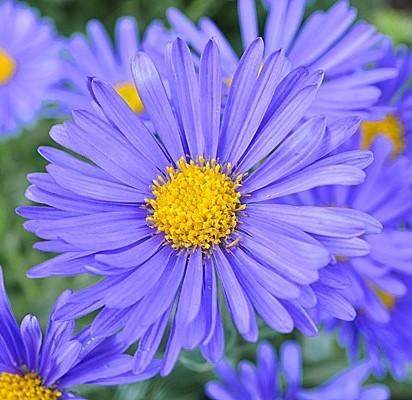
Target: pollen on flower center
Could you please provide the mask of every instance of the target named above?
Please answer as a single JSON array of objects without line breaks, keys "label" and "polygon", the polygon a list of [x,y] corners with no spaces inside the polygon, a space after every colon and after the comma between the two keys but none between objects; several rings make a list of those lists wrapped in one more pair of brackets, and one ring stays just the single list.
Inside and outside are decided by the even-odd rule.
[{"label": "pollen on flower center", "polygon": [[133,83],[126,82],[124,83],[117,84],[113,87],[117,92],[128,105],[131,109],[137,113],[143,112],[144,106],[137,90]]},{"label": "pollen on flower center", "polygon": [[0,50],[0,85],[3,85],[7,83],[13,76],[15,72],[16,68],[16,64],[14,60],[5,50],[1,49]]},{"label": "pollen on flower center", "polygon": [[147,216],[148,224],[164,234],[167,241],[176,249],[200,248],[204,250],[208,250],[226,240],[227,240],[238,224],[238,212],[246,208],[241,202],[241,193],[237,190],[240,186],[241,176],[233,179],[230,175],[230,165],[220,165],[214,160],[208,161],[200,157],[187,163],[183,157],[178,162],[176,168],[170,166],[166,170],[167,177],[159,176],[154,182],[152,189],[153,198],[145,199],[151,214]]},{"label": "pollen on flower center", "polygon": [[49,388],[43,386],[40,378],[35,374],[31,373],[22,375],[7,373],[0,373],[0,396],[1,400],[15,400],[19,399],[30,400],[57,400],[62,398],[62,393],[57,390]]},{"label": "pollen on flower center", "polygon": [[361,146],[365,149],[369,148],[378,135],[382,135],[386,137],[391,141],[393,147],[392,156],[398,156],[405,147],[404,129],[398,118],[393,113],[389,113],[383,120],[377,121],[366,121],[361,124],[362,142]]}]

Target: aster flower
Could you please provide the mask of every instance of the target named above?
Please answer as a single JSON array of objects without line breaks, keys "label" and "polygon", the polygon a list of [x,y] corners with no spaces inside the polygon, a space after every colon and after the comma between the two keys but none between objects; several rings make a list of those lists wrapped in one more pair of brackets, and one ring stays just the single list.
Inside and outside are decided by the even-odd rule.
[{"label": "aster flower", "polygon": [[102,23],[96,19],[88,22],[86,27],[87,35],[76,33],[69,39],[64,49],[62,60],[63,68],[61,81],[54,90],[54,96],[59,106],[61,112],[68,114],[74,109],[88,109],[92,106],[87,85],[87,77],[97,77],[112,85],[117,92],[135,112],[143,113],[143,105],[134,84],[130,69],[131,58],[140,50],[144,50],[153,57],[158,54],[161,40],[165,47],[166,34],[164,40],[160,36],[161,32],[151,29],[150,39],[157,43],[146,43],[140,40],[136,18],[131,17],[120,17],[116,23],[114,44]]},{"label": "aster flower", "polygon": [[363,137],[362,144],[363,148],[368,148],[377,136],[382,135],[388,138],[392,143],[393,148],[392,155],[396,156],[402,153],[412,157],[412,144],[410,143],[412,135],[412,90],[411,86],[412,70],[412,55],[406,46],[393,47],[391,42],[388,38],[385,43],[386,51],[385,55],[377,64],[377,68],[396,68],[399,72],[395,78],[384,81],[378,85],[382,93],[377,105],[383,108],[392,107],[381,119],[362,122],[361,132]]},{"label": "aster flower", "polygon": [[376,375],[382,378],[386,371],[390,371],[395,378],[400,379],[404,378],[412,361],[412,325],[411,321],[412,297],[412,280],[410,275],[393,272],[383,274],[379,279],[385,283],[385,288],[372,285],[372,290],[365,286],[372,281],[367,279],[362,280],[358,279],[357,286],[361,287],[364,298],[364,305],[359,307],[359,314],[353,322],[348,322],[333,320],[327,321],[326,326],[330,329],[339,329],[339,341],[346,348],[351,359],[355,360],[359,358],[362,344],[366,349],[367,355],[371,358]]},{"label": "aster flower", "polygon": [[[367,177],[363,185],[344,188],[336,186],[314,190],[299,196],[296,204],[334,204],[341,207],[352,207],[371,215],[381,222],[384,228],[381,234],[366,234],[363,238],[367,243],[370,254],[365,256],[364,244],[355,239],[342,239],[338,241],[322,241],[336,257],[336,262],[323,270],[320,278],[313,286],[318,294],[318,310],[321,314],[321,319],[327,319],[329,327],[341,327],[341,341],[346,347],[351,358],[361,357],[361,347],[365,347],[368,357],[374,361],[378,373],[382,373],[388,367],[397,376],[401,376],[408,362],[412,361],[412,335],[411,331],[412,311],[410,304],[411,293],[412,253],[410,247],[412,232],[405,226],[405,222],[410,216],[412,209],[412,164],[410,160],[401,156],[396,159],[391,158],[392,145],[388,140],[381,137],[374,142],[373,149],[375,160],[366,170]],[[342,296],[356,308],[358,314],[354,322],[329,321],[327,312],[330,306],[328,297],[329,289],[323,290],[323,273],[327,282],[339,276],[342,282],[345,278],[348,284],[335,289],[334,296]],[[359,147],[360,135],[356,135],[352,143],[354,149]],[[326,292],[325,299],[319,295],[322,291]]]},{"label": "aster flower", "polygon": [[51,86],[59,79],[59,63],[58,59],[59,41],[52,25],[49,21],[40,17],[37,10],[12,0],[4,0],[0,4],[0,137],[14,134],[36,122],[47,100],[51,100],[50,93]]},{"label": "aster flower", "polygon": [[306,400],[384,400],[389,399],[389,391],[386,386],[379,384],[373,384],[363,387],[364,382],[368,379],[371,369],[370,363],[365,362],[354,365],[337,375],[318,387],[309,389],[302,387],[302,361],[301,350],[297,342],[289,341],[282,344],[280,351],[280,360],[278,361],[274,350],[270,344],[262,341],[257,350],[257,359],[256,366],[248,361],[241,361],[237,371],[226,361],[220,362],[215,369],[220,380],[209,382],[206,387],[207,396],[215,400],[266,400],[273,399]]},{"label": "aster flower", "polygon": [[4,285],[2,269],[0,267],[0,343],[1,347],[0,358],[0,396],[2,400],[14,400],[18,399],[35,400],[82,399],[78,396],[69,392],[70,388],[82,384],[110,385],[134,382],[152,377],[158,370],[158,363],[154,362],[144,373],[137,375],[132,374],[132,357],[121,353],[123,345],[114,337],[98,340],[91,337],[87,329],[77,335],[73,334],[74,326],[74,321],[58,321],[53,318],[66,301],[69,293],[63,293],[56,303],[51,314],[47,330],[44,338],[36,316],[27,315],[19,326],[13,314],[9,303]]},{"label": "aster flower", "polygon": [[170,372],[182,348],[190,350],[199,347],[210,362],[220,359],[223,349],[222,302],[217,295],[221,285],[231,318],[245,340],[256,341],[258,333],[257,314],[275,331],[289,332],[295,327],[310,335],[317,331],[304,307],[313,305],[314,295],[309,285],[318,279],[320,269],[330,262],[330,254],[316,237],[356,237],[376,228],[364,213],[338,208],[301,207],[298,214],[278,198],[322,185],[335,184],[352,185],[364,181],[363,168],[371,162],[371,152],[359,150],[327,156],[357,130],[359,122],[356,118],[343,119],[326,127],[324,117],[301,121],[317,92],[322,76],[299,67],[282,79],[282,71],[288,63],[281,51],[276,52],[263,61],[264,46],[261,38],[254,41],[244,54],[235,73],[225,107],[221,107],[221,75],[219,49],[211,40],[203,52],[198,76],[188,46],[179,38],[167,50],[169,97],[158,72],[147,54],[138,52],[131,68],[154,135],[108,84],[92,78],[89,86],[99,111],[73,111],[73,120],[54,127],[50,134],[56,142],[91,161],[87,163],[63,151],[45,147],[38,150],[50,162],[45,173],[30,174],[27,198],[44,206],[18,208],[18,213],[30,219],[24,226],[44,240],[36,245],[37,249],[62,254],[33,268],[28,274],[31,278],[92,273],[105,278],[95,285],[73,294],[59,315],[60,319],[76,317],[101,309],[91,328],[93,334],[109,334],[120,330],[125,343],[141,342],[135,357],[135,372],[143,370],[158,350],[170,319],[171,325],[163,360],[162,375]]},{"label": "aster flower", "polygon": [[[294,67],[305,65],[312,71],[321,70],[325,71],[325,80],[312,106],[308,111],[308,115],[325,115],[331,118],[356,115],[362,118],[372,115],[382,115],[382,110],[370,110],[379,97],[380,91],[374,84],[394,76],[397,69],[384,67],[366,71],[365,65],[372,63],[383,56],[382,35],[376,32],[375,27],[364,22],[355,22],[357,12],[344,0],[338,1],[327,11],[317,11],[303,21],[307,0],[292,0],[288,1],[266,0],[265,4],[268,11],[263,35],[266,45],[266,56],[279,48],[283,49]],[[168,11],[168,18],[176,34],[186,40],[199,52],[210,37],[216,38],[222,51],[222,68],[225,81],[229,86],[238,61],[238,55],[218,27],[209,18],[202,18],[197,26],[178,10],[171,7]],[[238,0],[239,22],[243,47],[246,48],[259,34],[258,20],[256,13],[256,0]]]}]

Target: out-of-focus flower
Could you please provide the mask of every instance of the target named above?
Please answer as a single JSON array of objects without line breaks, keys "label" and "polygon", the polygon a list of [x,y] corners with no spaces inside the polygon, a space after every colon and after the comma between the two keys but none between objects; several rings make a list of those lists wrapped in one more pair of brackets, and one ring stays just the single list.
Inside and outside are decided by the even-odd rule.
[{"label": "out-of-focus flower", "polygon": [[402,153],[412,157],[412,91],[411,87],[412,83],[412,55],[407,47],[401,46],[397,48],[393,47],[389,39],[387,39],[385,44],[387,49],[386,54],[377,64],[378,68],[396,68],[399,74],[394,78],[383,82],[378,85],[382,93],[377,106],[381,106],[384,109],[390,107],[392,108],[382,119],[365,121],[361,124],[362,142],[362,148],[369,148],[376,137],[380,135],[386,136],[391,142],[393,147],[391,155],[396,156]]},{"label": "out-of-focus flower", "polygon": [[[368,249],[356,238],[322,242],[336,257],[336,262],[323,270],[319,281],[312,286],[317,293],[322,292],[323,277],[330,284],[337,276],[342,282],[345,278],[348,283],[332,292],[335,296],[342,296],[357,309],[358,315],[354,321],[346,323],[335,321],[327,325],[342,326],[341,338],[352,358],[360,356],[363,344],[368,355],[374,362],[378,371],[382,371],[387,365],[397,377],[403,374],[406,363],[412,361],[412,331],[411,327],[412,311],[410,306],[411,286],[412,263],[412,233],[405,223],[412,213],[412,162],[407,158],[401,156],[395,159],[391,158],[392,146],[388,140],[382,137],[375,140],[372,147],[375,161],[365,170],[367,177],[364,183],[356,187],[347,187],[335,186],[313,190],[298,197],[297,204],[333,205],[344,208],[351,207],[370,214],[382,223],[384,228],[381,234],[373,235],[367,234],[363,238],[368,245]],[[318,296],[317,310],[321,312],[323,320],[328,317],[331,303],[328,288],[325,292],[325,302],[322,296]],[[360,137],[358,135],[352,143],[354,149],[359,148]],[[369,248],[370,254],[364,255]]]},{"label": "out-of-focus flower", "polygon": [[188,46],[179,38],[167,51],[169,98],[158,71],[146,53],[138,53],[133,65],[134,76],[153,134],[116,93],[112,86],[95,79],[90,82],[91,93],[99,108],[96,112],[74,111],[72,120],[52,128],[51,135],[56,142],[95,164],[87,163],[61,150],[41,147],[40,152],[50,163],[46,172],[29,175],[32,185],[27,191],[28,198],[45,206],[19,208],[18,213],[30,219],[24,226],[46,241],[36,244],[36,249],[64,254],[33,268],[29,277],[91,273],[105,277],[102,281],[71,296],[58,317],[69,318],[103,308],[91,327],[93,334],[109,334],[122,329],[121,335],[127,343],[141,341],[135,357],[135,372],[145,369],[159,348],[170,319],[172,323],[161,373],[170,373],[182,348],[190,350],[199,346],[207,360],[215,361],[221,357],[224,346],[218,281],[222,287],[231,318],[245,340],[255,341],[258,335],[257,314],[275,331],[290,332],[295,326],[307,334],[316,334],[316,327],[304,308],[314,306],[314,295],[309,286],[319,278],[319,271],[332,260],[322,241],[339,237],[354,238],[368,231],[378,231],[381,227],[361,212],[334,207],[301,207],[298,213],[280,198],[322,185],[340,184],[347,185],[360,184],[364,179],[363,169],[372,161],[371,152],[359,150],[328,156],[358,129],[359,119],[349,118],[326,125],[324,118],[303,119],[317,92],[323,74],[299,68],[281,78],[287,61],[280,50],[263,59],[264,49],[262,39],[257,39],[248,47],[235,72],[225,107],[221,107],[222,79],[218,46],[211,40],[202,54],[198,76]]},{"label": "out-of-focus flower", "polygon": [[151,26],[150,43],[140,39],[136,19],[132,17],[123,17],[118,19],[116,23],[114,44],[102,23],[97,20],[90,20],[87,25],[87,35],[76,33],[68,40],[62,58],[63,71],[61,81],[54,90],[54,96],[59,106],[60,112],[67,114],[76,109],[90,109],[92,105],[87,86],[88,77],[95,77],[111,84],[116,91],[131,108],[135,112],[140,113],[144,112],[142,102],[133,82],[130,63],[132,58],[138,51],[143,50],[153,57],[160,52],[163,56],[168,36],[161,31],[155,29],[155,23]]},{"label": "out-of-focus flower", "polygon": [[36,10],[13,0],[0,1],[0,137],[16,134],[25,128],[35,123],[51,96],[50,88],[59,79],[60,73],[58,56],[60,45],[60,41],[50,21],[41,18]]},{"label": "out-of-focus flower", "polygon": [[58,321],[53,318],[69,296],[68,292],[63,293],[55,305],[50,317],[48,327],[44,338],[37,317],[28,314],[19,326],[12,312],[4,285],[2,270],[0,267],[0,343],[1,347],[0,358],[0,399],[5,400],[14,400],[18,399],[33,400],[57,400],[82,399],[73,393],[69,393],[70,388],[82,384],[109,385],[128,383],[150,378],[157,373],[159,364],[154,361],[143,374],[137,375],[132,373],[133,360],[131,356],[122,354],[124,345],[114,337],[103,339],[95,339],[91,337],[87,329],[74,336],[74,321]]},{"label": "out-of-focus flower", "polygon": [[[366,348],[367,354],[371,359],[377,375],[382,377],[388,369],[397,379],[403,379],[412,360],[412,321],[412,280],[409,271],[408,275],[396,272],[383,273],[379,280],[386,283],[384,289],[374,284],[374,278],[370,279],[364,275],[364,280],[358,278],[356,290],[361,287],[364,304],[359,306],[358,315],[353,322],[332,320],[327,322],[326,326],[331,329],[338,328],[340,334],[339,338],[342,345],[346,347],[351,360],[355,360],[359,358],[363,348]],[[394,251],[402,251],[396,247]],[[410,240],[408,244],[410,250]]]},{"label": "out-of-focus flower", "polygon": [[[372,25],[362,22],[355,23],[357,11],[348,5],[346,0],[337,1],[335,5],[325,12],[321,11],[316,12],[303,21],[307,0],[265,0],[268,11],[263,35],[266,45],[266,56],[280,48],[284,49],[294,68],[305,65],[312,71],[323,70],[325,74],[325,81],[319,91],[316,99],[307,114],[312,115],[325,115],[331,118],[356,115],[362,118],[372,115],[382,115],[380,107],[375,113],[373,107],[381,94],[375,83],[394,77],[396,69],[387,67],[368,69],[364,67],[382,58],[385,50],[382,44],[383,38]],[[225,81],[229,86],[238,61],[237,54],[218,27],[209,18],[202,18],[197,26],[179,11],[171,7],[168,11],[168,18],[176,34],[188,41],[193,48],[199,52],[210,37],[214,37],[222,50],[222,68]],[[258,20],[256,14],[256,0],[238,0],[239,22],[244,49],[259,35]]]},{"label": "out-of-focus flower", "polygon": [[308,389],[302,387],[302,359],[300,347],[297,342],[288,341],[282,344],[280,351],[280,360],[277,360],[276,353],[270,344],[266,342],[261,343],[257,350],[257,359],[256,366],[248,361],[240,361],[237,372],[227,361],[221,361],[215,369],[220,381],[209,382],[206,387],[206,393],[213,400],[260,400],[279,399],[302,400],[388,400],[390,395],[388,388],[381,384],[363,385],[370,375],[371,366],[368,362],[358,363],[331,378],[319,387]]}]

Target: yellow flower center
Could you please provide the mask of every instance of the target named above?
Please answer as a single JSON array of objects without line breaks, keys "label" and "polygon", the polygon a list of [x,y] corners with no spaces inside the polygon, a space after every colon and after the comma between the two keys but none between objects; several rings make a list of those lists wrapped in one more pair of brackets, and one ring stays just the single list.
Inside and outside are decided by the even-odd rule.
[{"label": "yellow flower center", "polygon": [[126,83],[115,84],[114,88],[117,92],[128,105],[131,109],[137,113],[143,112],[144,106],[137,90],[134,84],[126,82]]},{"label": "yellow flower center", "polygon": [[392,295],[384,291],[379,288],[375,288],[374,290],[376,294],[382,303],[387,309],[392,310],[394,307],[396,303],[396,298]]},{"label": "yellow flower center", "polygon": [[4,84],[8,83],[13,76],[15,72],[16,68],[16,64],[13,58],[9,56],[9,55],[5,50],[1,49],[0,50],[0,85],[4,85]]},{"label": "yellow flower center", "polygon": [[40,378],[36,374],[30,373],[22,376],[20,375],[8,373],[0,373],[0,400],[16,400],[20,399],[25,400],[57,400],[62,397],[62,393],[57,390],[49,388],[43,386]]},{"label": "yellow flower center", "polygon": [[362,142],[361,147],[368,150],[378,135],[382,135],[388,138],[391,142],[393,147],[392,154],[395,157],[399,155],[405,147],[404,129],[401,123],[395,115],[390,112],[383,120],[377,121],[366,121],[361,124]]},{"label": "yellow flower center", "polygon": [[239,188],[242,175],[235,178],[230,177],[231,168],[230,164],[222,166],[214,160],[207,161],[203,157],[199,157],[194,161],[187,162],[182,157],[177,164],[177,169],[171,166],[166,169],[167,179],[161,176],[156,179],[152,187],[153,198],[145,199],[150,212],[147,219],[149,225],[164,233],[167,241],[176,249],[183,249],[200,248],[205,251],[227,240],[238,224],[238,212],[247,208],[241,202],[241,193],[236,190]]}]

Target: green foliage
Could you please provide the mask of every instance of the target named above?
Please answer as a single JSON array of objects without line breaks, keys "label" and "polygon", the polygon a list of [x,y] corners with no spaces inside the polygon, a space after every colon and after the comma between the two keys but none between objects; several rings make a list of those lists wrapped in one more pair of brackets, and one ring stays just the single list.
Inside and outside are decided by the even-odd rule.
[{"label": "green foliage", "polygon": [[[17,138],[0,141],[0,263],[4,268],[8,288],[13,306],[19,318],[28,313],[38,314],[44,325],[50,307],[57,295],[66,288],[78,288],[90,284],[91,278],[83,277],[32,281],[26,278],[25,273],[29,267],[46,259],[47,255],[35,251],[31,248],[35,240],[34,236],[24,231],[21,219],[13,213],[16,206],[27,203],[23,195],[27,184],[26,173],[43,170],[45,164],[36,151],[38,146],[52,144],[47,132],[54,121],[43,121]],[[42,13],[53,18],[59,31],[65,35],[84,30],[85,22],[91,18],[99,18],[111,30],[117,17],[124,15],[136,16],[142,29],[154,18],[163,18],[166,7],[175,6],[183,10],[195,21],[203,15],[214,17],[233,42],[239,44],[235,1],[231,0],[86,0],[30,0],[30,4],[38,7]],[[149,382],[114,389],[80,388],[82,394],[90,400],[175,400],[195,400],[204,398],[203,385],[214,376],[210,368],[196,352],[183,354],[177,369],[166,379],[157,378]],[[318,338],[303,340],[307,366],[305,380],[308,385],[316,384],[347,365],[343,352],[337,348],[334,338],[323,335]],[[392,35],[396,42],[412,43],[411,15],[388,9],[383,0],[357,0],[352,3],[360,7],[360,16],[376,23],[386,33]],[[227,335],[227,356],[235,362],[243,358],[254,359],[255,345],[242,342],[230,326]],[[411,382],[404,384],[390,384],[394,389],[393,399],[409,399]],[[268,328],[262,328],[261,337],[278,344],[285,338],[273,334]],[[334,2],[330,0],[313,2],[312,7],[326,7]]]},{"label": "green foliage", "polygon": [[411,25],[412,17],[412,13],[407,13],[399,11],[382,9],[377,11],[373,17],[373,21],[379,29],[387,34],[392,37],[393,41],[398,44],[403,43],[410,45],[412,44],[412,29]]}]

